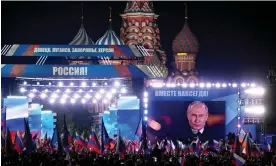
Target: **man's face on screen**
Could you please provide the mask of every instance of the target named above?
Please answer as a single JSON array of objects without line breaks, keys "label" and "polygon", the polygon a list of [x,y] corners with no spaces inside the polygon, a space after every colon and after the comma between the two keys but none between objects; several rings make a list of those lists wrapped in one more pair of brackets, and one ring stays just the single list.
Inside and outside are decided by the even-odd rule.
[{"label": "man's face on screen", "polygon": [[204,128],[205,125],[208,118],[208,113],[206,109],[204,104],[200,103],[199,103],[192,105],[190,109],[187,114],[188,120],[191,128],[196,130],[200,130],[200,129]]}]

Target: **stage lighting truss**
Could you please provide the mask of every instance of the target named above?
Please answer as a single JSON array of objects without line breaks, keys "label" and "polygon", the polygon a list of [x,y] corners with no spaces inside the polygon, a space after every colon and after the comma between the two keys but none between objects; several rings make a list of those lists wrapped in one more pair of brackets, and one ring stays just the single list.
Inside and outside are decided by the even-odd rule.
[{"label": "stage lighting truss", "polygon": [[162,80],[153,80],[155,81],[150,81],[148,84],[149,87],[156,88],[195,88],[197,87],[205,89],[214,88],[244,88],[242,89],[249,88],[255,88],[256,86],[256,84],[254,83],[233,83],[227,83],[213,82],[209,82],[191,83],[185,83],[181,84],[181,83],[174,84],[170,83],[166,83]]},{"label": "stage lighting truss", "polygon": [[19,86],[22,87],[34,87],[53,88],[95,88],[100,87],[98,88],[105,87],[128,87],[131,83],[131,81],[132,80],[123,78],[124,79],[119,78],[117,79],[96,79],[92,80],[86,79],[18,79],[19,81]]},{"label": "stage lighting truss", "polygon": [[250,117],[246,117],[243,119],[243,123],[246,124],[263,124],[264,122],[264,118]]},{"label": "stage lighting truss", "polygon": [[47,100],[51,104],[57,103],[64,104],[68,103],[75,104],[81,103],[84,104],[100,104],[109,105],[114,104],[115,101],[121,96],[127,95],[131,94],[131,90],[125,84],[121,84],[121,82],[116,80],[112,84],[109,82],[102,82],[102,85],[98,82],[91,82],[83,81],[77,85],[75,82],[68,82],[70,81],[64,82],[60,81],[55,83],[51,82],[46,85],[45,86],[45,82],[39,82],[35,84],[31,84],[24,81],[23,84],[20,84],[20,92],[24,95],[31,99],[36,99]]},{"label": "stage lighting truss", "polygon": [[146,121],[148,120],[148,102],[149,104],[148,99],[148,93],[146,90],[143,94],[143,109],[144,107],[143,116],[143,120]]}]

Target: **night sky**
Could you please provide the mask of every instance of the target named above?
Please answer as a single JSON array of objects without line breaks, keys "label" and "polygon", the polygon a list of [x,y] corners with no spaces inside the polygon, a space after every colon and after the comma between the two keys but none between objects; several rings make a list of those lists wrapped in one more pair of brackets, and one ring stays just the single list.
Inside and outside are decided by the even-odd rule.
[{"label": "night sky", "polygon": [[[188,2],[188,23],[192,31],[197,37],[200,43],[200,48],[197,60],[196,68],[203,77],[220,81],[235,80],[235,81],[246,80],[256,80],[269,81],[265,78],[268,74],[268,66],[276,63],[276,47],[275,2]],[[1,38],[2,46],[5,44],[68,44],[74,37],[77,33],[80,27],[81,17],[81,2],[2,2],[2,7]],[[88,34],[94,42],[102,36],[108,28],[109,6],[113,8],[112,12],[113,28],[118,36],[121,23],[121,18],[118,14],[122,14],[127,2],[93,2],[84,2],[84,25]],[[172,41],[184,25],[184,2],[154,2],[155,13],[160,15],[158,22],[161,36],[161,43],[166,53],[169,60],[168,67],[172,70],[171,64],[172,58]],[[2,63],[6,60],[2,58]]]},{"label": "night sky", "polygon": [[[275,21],[276,12],[273,7],[276,2],[188,2],[188,22],[191,29],[198,39],[200,43],[200,48],[197,61],[197,69],[203,77],[210,79],[223,80],[265,80],[268,73],[268,66],[276,61],[275,57],[276,47],[275,48],[276,28]],[[68,44],[78,32],[80,26],[81,8],[81,2],[2,2],[2,34],[1,38],[2,44]],[[118,14],[122,14],[127,2],[84,2],[84,24],[88,34],[94,42],[101,37],[108,28],[109,6],[112,6],[113,28],[119,37],[121,22],[121,18]],[[161,35],[161,43],[167,54],[168,59],[172,61],[172,42],[173,40],[184,24],[184,2],[154,2],[155,13],[160,15],[158,23]],[[171,69],[170,61],[167,66]]]}]

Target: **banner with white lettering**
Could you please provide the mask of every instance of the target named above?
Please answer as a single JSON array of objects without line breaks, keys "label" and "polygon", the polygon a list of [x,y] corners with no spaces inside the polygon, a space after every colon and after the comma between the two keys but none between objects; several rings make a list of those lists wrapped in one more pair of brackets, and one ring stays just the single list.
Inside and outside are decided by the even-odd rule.
[{"label": "banner with white lettering", "polygon": [[148,89],[149,97],[150,100],[156,100],[171,101],[175,100],[192,101],[198,100],[202,101],[206,101],[223,97],[237,93],[239,91],[235,88],[214,88],[210,89],[196,88],[170,88],[164,89],[166,88],[158,89]]},{"label": "banner with white lettering", "polygon": [[2,54],[2,55],[9,56],[66,56],[79,57],[77,56],[96,57],[142,57],[138,50],[135,46],[118,45],[36,45],[18,44],[14,44],[14,45],[6,47],[4,48],[8,48]]},{"label": "banner with white lettering", "polygon": [[31,77],[36,78],[34,77],[45,78],[50,77],[67,78],[71,78],[80,77],[78,78],[96,77],[100,78],[105,77],[129,77],[144,78],[148,78],[148,75],[147,75],[135,65],[122,65],[118,66],[112,65],[17,65],[8,64],[2,65],[1,72],[1,77]]}]

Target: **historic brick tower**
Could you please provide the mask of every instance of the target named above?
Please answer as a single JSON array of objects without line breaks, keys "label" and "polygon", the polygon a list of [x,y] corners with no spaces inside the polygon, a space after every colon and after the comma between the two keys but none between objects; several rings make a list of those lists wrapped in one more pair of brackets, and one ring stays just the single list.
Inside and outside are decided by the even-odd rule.
[{"label": "historic brick tower", "polygon": [[195,69],[196,58],[199,48],[199,43],[196,37],[189,28],[187,20],[188,20],[187,11],[187,4],[185,4],[185,23],[182,29],[175,38],[172,46],[175,62],[176,67],[176,71],[172,77],[174,77],[173,82],[176,83],[198,83],[198,74]]},{"label": "historic brick tower", "polygon": [[157,22],[158,15],[154,13],[153,3],[150,1],[128,1],[125,9],[123,14],[121,14],[122,20],[122,25],[120,31],[120,37],[123,42],[127,45],[140,45],[144,47],[149,55],[156,54],[164,65],[166,62],[166,54],[161,49],[160,38],[160,34]]}]

